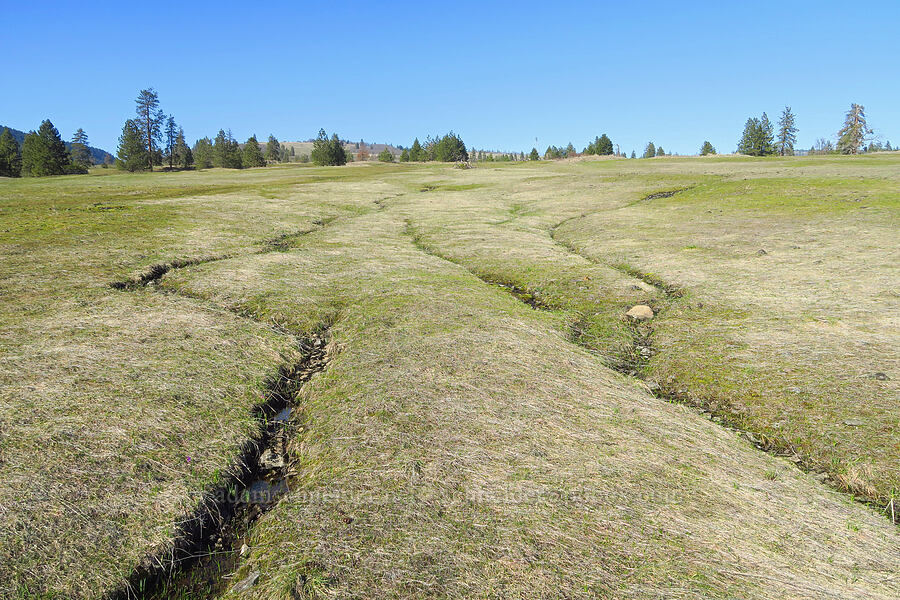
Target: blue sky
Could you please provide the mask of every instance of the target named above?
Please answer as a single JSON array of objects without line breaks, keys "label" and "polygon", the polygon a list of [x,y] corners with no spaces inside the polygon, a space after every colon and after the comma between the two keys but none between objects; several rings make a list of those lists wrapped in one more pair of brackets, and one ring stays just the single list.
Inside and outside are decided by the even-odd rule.
[{"label": "blue sky", "polygon": [[865,105],[870,124],[881,138],[900,145],[900,2],[652,2],[446,2],[434,7],[425,2],[299,2],[229,3],[33,2],[0,0],[6,50],[4,88],[0,96],[0,122],[27,131],[49,117],[67,139],[77,127],[85,128],[93,144],[114,152],[124,119],[132,117],[136,92],[151,85],[159,92],[162,108],[182,125],[190,141],[228,127],[239,140],[273,133],[282,140],[310,139],[321,126],[346,138],[409,145],[413,138],[455,130],[469,146],[520,151],[572,142],[579,148],[604,131],[626,151],[639,151],[650,140],[670,151],[695,154],[705,138],[721,151],[733,151],[747,117],[765,112],[774,120],[786,104],[797,114],[799,147],[809,147],[816,138],[834,136],[851,101]]}]

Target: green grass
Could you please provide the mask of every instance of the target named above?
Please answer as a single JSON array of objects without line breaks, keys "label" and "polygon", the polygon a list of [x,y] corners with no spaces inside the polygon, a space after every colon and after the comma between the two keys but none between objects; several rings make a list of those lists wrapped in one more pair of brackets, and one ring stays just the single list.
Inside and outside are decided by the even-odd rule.
[{"label": "green grass", "polygon": [[[291,492],[247,532],[250,548],[228,585],[257,570],[261,579],[243,598],[385,597],[897,597],[898,534],[888,519],[832,487],[883,501],[898,485],[897,405],[896,252],[900,155],[855,158],[594,160],[491,165],[462,171],[450,165],[358,165],[129,175],[105,170],[86,177],[0,181],[0,351],[0,597],[90,597],[118,587],[142,558],[166,551],[179,516],[196,508],[201,493],[215,487],[257,425],[252,415],[267,380],[291,355],[292,336],[332,322],[329,369],[313,378],[298,394],[297,435],[290,442]],[[611,370],[632,350],[633,332],[623,313],[637,302],[653,305],[653,356],[639,370],[648,381],[781,448],[796,451],[803,465],[829,474],[833,487],[768,454],[688,407],[653,398],[642,383]],[[120,291],[109,287],[163,262],[180,265],[149,285]],[[684,188],[675,196],[642,201],[649,193]]]}]

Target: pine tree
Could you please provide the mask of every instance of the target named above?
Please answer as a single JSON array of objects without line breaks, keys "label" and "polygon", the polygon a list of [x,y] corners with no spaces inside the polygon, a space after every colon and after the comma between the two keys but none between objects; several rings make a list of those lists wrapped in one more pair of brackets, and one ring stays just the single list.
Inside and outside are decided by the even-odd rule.
[{"label": "pine tree", "polygon": [[410,150],[410,161],[417,162],[423,162],[426,158],[424,150],[419,141],[416,137]]},{"label": "pine tree", "polygon": [[93,161],[89,147],[88,137],[82,128],[79,128],[73,136],[70,148],[70,158],[72,163],[85,172],[92,166]]},{"label": "pine tree", "polygon": [[207,136],[196,141],[192,150],[193,159],[196,169],[202,169],[211,168],[213,165],[213,147],[212,142]]},{"label": "pine tree", "polygon": [[762,156],[770,155],[775,153],[774,138],[774,127],[768,118],[766,113],[763,112],[759,122],[759,131],[757,145],[757,155]]},{"label": "pine tree", "polygon": [[403,149],[400,156],[400,162],[409,162],[410,160],[410,154],[408,150],[407,149]]},{"label": "pine tree", "polygon": [[597,155],[613,155],[613,145],[610,139],[604,132],[597,141]]},{"label": "pine tree", "polygon": [[159,109],[159,102],[158,95],[152,87],[140,91],[136,101],[136,107],[137,121],[141,128],[145,148],[147,152],[147,162],[149,170],[153,170],[154,148],[154,143],[159,141],[161,137],[160,130],[164,115]]},{"label": "pine tree", "polygon": [[165,155],[168,160],[169,166],[170,169],[174,167],[177,161],[175,154],[175,148],[177,136],[179,131],[173,116],[169,115],[166,120],[165,127]]},{"label": "pine tree", "polygon": [[186,169],[190,167],[193,163],[192,151],[185,141],[183,129],[179,128],[178,132],[176,135],[173,153],[175,158],[176,164],[180,167]]},{"label": "pine tree", "polygon": [[385,148],[379,153],[377,157],[380,162],[394,162],[394,156],[388,148]]},{"label": "pine tree", "polygon": [[850,109],[846,114],[844,125],[838,133],[838,141],[837,146],[839,151],[844,154],[857,154],[861,146],[863,146],[868,135],[872,134],[872,130],[868,128],[863,106],[853,102]]},{"label": "pine tree", "polygon": [[536,148],[532,148],[532,149],[529,155],[529,160],[534,161],[540,160],[540,157]]},{"label": "pine tree", "polygon": [[324,129],[320,129],[319,133],[316,139],[313,143],[313,149],[311,155],[311,159],[315,164],[323,166],[337,166],[346,164],[348,157],[339,138],[336,133],[329,139]]},{"label": "pine tree", "polygon": [[737,148],[737,153],[748,155],[754,155],[755,149],[755,140],[758,136],[759,126],[759,120],[754,117],[749,117],[745,124],[745,127]]},{"label": "pine tree", "polygon": [[141,125],[136,120],[130,119],[125,122],[122,133],[119,139],[119,145],[117,155],[117,165],[121,168],[132,172],[145,169],[150,166],[147,157],[148,152],[144,144],[144,139]]},{"label": "pine tree", "polygon": [[265,159],[270,162],[276,162],[280,160],[281,150],[280,143],[274,136],[270,134],[266,146]]},{"label": "pine tree", "polygon": [[775,153],[774,138],[774,129],[765,112],[759,119],[752,117],[748,119],[745,125],[744,131],[738,145],[737,152],[743,154],[754,156],[765,156]]},{"label": "pine tree", "polygon": [[893,149],[889,140],[886,143],[885,150],[888,151],[893,151]]},{"label": "pine tree", "polygon": [[635,159],[636,158],[636,154],[634,150],[632,150],[630,157],[631,159]]},{"label": "pine tree", "polygon": [[664,150],[662,146],[658,146],[656,150],[656,156],[659,157],[663,157],[666,155]]},{"label": "pine tree", "polygon": [[255,135],[253,135],[245,142],[243,150],[242,163],[243,167],[248,168],[258,167],[266,165],[266,161]]},{"label": "pine tree", "polygon": [[709,141],[704,141],[701,147],[700,152],[700,156],[706,156],[712,154],[716,154],[716,150]]},{"label": "pine tree", "polygon": [[44,120],[36,133],[32,131],[26,135],[22,149],[22,176],[45,176],[65,174],[70,163],[68,152],[57,130],[49,120]]},{"label": "pine tree", "polygon": [[230,130],[226,133],[225,131],[220,129],[214,141],[213,146],[212,158],[213,166],[223,168],[231,168],[238,169],[242,168],[242,158],[239,144],[233,137]]},{"label": "pine tree", "polygon": [[0,136],[0,177],[17,177],[21,176],[22,164],[20,149],[18,144],[8,128],[4,128]]},{"label": "pine tree", "polygon": [[644,153],[642,157],[645,158],[651,158],[656,156],[656,149],[655,145],[652,141],[647,144]]},{"label": "pine tree", "polygon": [[790,107],[786,106],[779,120],[778,127],[777,147],[781,156],[792,156],[794,153],[794,145],[796,142],[796,134],[798,130],[795,126],[795,116],[792,112]]},{"label": "pine tree", "polygon": [[343,146],[343,144],[336,133],[333,134],[329,144],[329,152],[331,159],[331,165],[338,166],[346,164],[348,160],[347,154]]}]

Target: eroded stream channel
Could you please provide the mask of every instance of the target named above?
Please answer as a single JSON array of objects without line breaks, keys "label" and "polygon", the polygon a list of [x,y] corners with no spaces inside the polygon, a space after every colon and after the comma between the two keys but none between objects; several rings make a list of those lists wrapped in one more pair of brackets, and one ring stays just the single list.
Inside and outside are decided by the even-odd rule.
[{"label": "eroded stream channel", "polygon": [[[235,581],[231,578],[238,569],[242,555],[250,551],[249,534],[255,522],[278,502],[292,487],[288,443],[299,425],[297,402],[304,386],[315,374],[325,370],[328,362],[329,328],[322,328],[314,334],[296,338],[299,360],[283,366],[267,381],[265,401],[254,410],[260,426],[258,436],[245,443],[236,463],[223,484],[206,495],[197,510],[181,521],[173,549],[147,559],[133,572],[126,586],[111,596],[115,599],[212,598],[222,595]],[[252,573],[236,585],[251,586],[259,575]]]}]

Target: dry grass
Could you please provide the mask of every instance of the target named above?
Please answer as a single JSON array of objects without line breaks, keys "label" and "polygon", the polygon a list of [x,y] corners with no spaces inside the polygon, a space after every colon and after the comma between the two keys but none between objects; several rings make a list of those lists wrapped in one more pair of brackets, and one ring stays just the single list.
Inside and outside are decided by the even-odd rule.
[{"label": "dry grass", "polygon": [[[793,418],[789,431],[837,464],[856,487],[890,485],[888,462],[861,460],[885,441],[860,426],[826,444],[817,425],[840,413],[843,397],[870,407],[863,418],[889,422],[897,404],[873,396],[869,379],[835,377],[820,385],[817,373],[862,365],[846,341],[861,336],[879,350],[890,387],[896,380],[896,322],[883,296],[896,272],[882,230],[896,224],[896,197],[885,191],[897,164],[874,161],[709,159],[510,165],[461,171],[444,166],[309,168],[2,182],[3,272],[0,432],[0,595],[89,597],[116,586],[142,556],[166,546],[174,521],[232,460],[254,423],[251,410],[266,376],[276,371],[290,342],[268,323],[306,332],[333,320],[330,368],[303,389],[291,493],[251,531],[251,550],[234,579],[259,570],[260,580],[244,597],[446,597],[478,597],[893,598],[900,591],[897,530],[886,519],[685,407],[665,403],[607,367],[630,341],[622,310],[641,300],[664,308],[653,333],[658,350],[646,373],[698,393],[716,390],[729,410],[743,397],[747,426],[768,426],[770,390],[816,383],[826,394],[800,405],[778,399],[779,418]],[[842,254],[827,279],[812,267],[797,278],[773,239],[800,234],[815,238],[823,255]],[[873,219],[809,202],[803,188],[868,194],[878,206]],[[115,291],[107,283],[142,273],[149,265],[209,256],[231,257],[171,270],[152,286]],[[617,268],[622,263],[683,286],[687,296],[675,301]],[[818,297],[817,314],[836,319],[825,337],[804,316],[809,290],[822,290],[826,279],[838,289]],[[848,290],[864,296],[870,329],[854,326],[855,309],[836,302]],[[517,285],[554,311],[535,310],[486,280]],[[788,378],[779,353],[788,342],[803,351]],[[692,187],[670,198],[638,201],[652,191]],[[570,326],[583,325],[589,351],[570,341]],[[762,241],[769,254],[743,256]],[[848,243],[839,232],[852,225],[857,233]],[[870,269],[863,279],[851,270],[862,263]],[[123,209],[92,210],[97,201]]]}]

